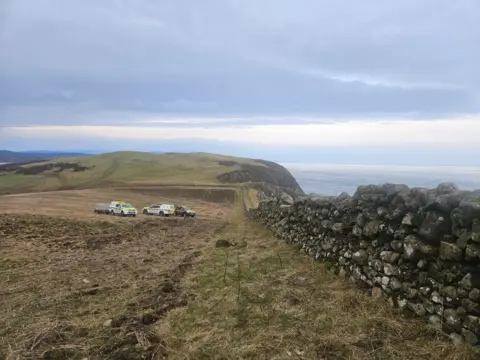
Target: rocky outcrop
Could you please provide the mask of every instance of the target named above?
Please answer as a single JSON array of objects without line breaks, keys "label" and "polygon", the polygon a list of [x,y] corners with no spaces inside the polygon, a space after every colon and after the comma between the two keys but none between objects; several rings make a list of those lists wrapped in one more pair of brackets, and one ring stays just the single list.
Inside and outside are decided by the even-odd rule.
[{"label": "rocky outcrop", "polygon": [[260,221],[288,243],[300,244],[303,251],[320,260],[327,260],[335,265],[338,273],[372,289],[372,293],[381,294],[405,314],[424,318],[436,327],[448,332],[457,340],[461,334],[463,340],[476,345],[480,338],[480,191],[461,191],[452,183],[442,183],[436,189],[410,188],[404,185],[390,184],[360,186],[352,197],[344,193],[337,197],[302,197],[295,200],[287,196],[263,200],[257,210],[250,210],[249,217]]},{"label": "rocky outcrop", "polygon": [[267,188],[273,186],[281,189],[291,195],[298,194],[303,194],[303,192],[293,175],[284,167],[276,163],[263,160],[255,160],[256,164],[239,163],[234,161],[219,161],[219,165],[228,166],[237,166],[239,169],[226,173],[222,174],[217,177],[218,181],[224,183],[245,183],[249,182],[259,184],[264,184],[265,188],[262,191],[270,192]]}]

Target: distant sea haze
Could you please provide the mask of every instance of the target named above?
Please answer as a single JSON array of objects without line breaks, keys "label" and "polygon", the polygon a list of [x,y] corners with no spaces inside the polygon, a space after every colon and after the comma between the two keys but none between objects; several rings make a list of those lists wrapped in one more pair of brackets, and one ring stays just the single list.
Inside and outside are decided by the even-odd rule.
[{"label": "distant sea haze", "polygon": [[353,194],[359,185],[391,183],[405,184],[411,187],[420,187],[433,188],[442,182],[454,182],[460,189],[469,190],[480,189],[480,167],[427,166],[405,166],[339,165],[283,163],[296,179],[306,194],[313,193],[324,195],[337,195],[343,192]]}]

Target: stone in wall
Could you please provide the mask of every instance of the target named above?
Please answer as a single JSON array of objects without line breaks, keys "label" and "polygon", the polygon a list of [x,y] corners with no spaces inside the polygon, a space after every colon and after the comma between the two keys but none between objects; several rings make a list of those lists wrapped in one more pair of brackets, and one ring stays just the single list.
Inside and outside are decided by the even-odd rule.
[{"label": "stone in wall", "polygon": [[470,344],[478,344],[480,337],[480,191],[462,191],[451,183],[441,183],[435,190],[388,183],[381,185],[360,185],[352,197],[344,193],[337,197],[318,197],[304,196],[294,200],[286,194],[262,201],[257,210],[252,210],[249,216],[261,222],[287,243],[300,244],[302,251],[320,260],[328,260],[334,263],[340,273],[354,278],[357,282],[370,287],[377,296],[380,290],[390,303],[415,316],[423,317],[433,325],[448,332],[456,339],[460,336]]}]

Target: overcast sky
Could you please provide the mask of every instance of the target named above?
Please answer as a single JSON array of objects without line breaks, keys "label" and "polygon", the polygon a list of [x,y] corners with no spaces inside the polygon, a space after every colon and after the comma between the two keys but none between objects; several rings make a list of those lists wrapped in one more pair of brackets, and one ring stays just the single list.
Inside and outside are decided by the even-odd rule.
[{"label": "overcast sky", "polygon": [[353,163],[480,165],[480,70],[480,2],[476,0],[411,0],[393,1],[371,0],[135,0],[0,0],[0,148],[23,149],[193,151],[223,152],[286,161]]}]

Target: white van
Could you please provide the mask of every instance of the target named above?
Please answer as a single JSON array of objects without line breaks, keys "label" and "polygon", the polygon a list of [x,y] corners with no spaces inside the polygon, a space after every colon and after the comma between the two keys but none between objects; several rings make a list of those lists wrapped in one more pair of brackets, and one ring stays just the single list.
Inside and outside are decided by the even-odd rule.
[{"label": "white van", "polygon": [[175,206],[170,204],[153,204],[151,205],[142,209],[142,214],[147,215],[152,215],[165,216],[167,217],[171,215],[174,216],[175,214]]}]

